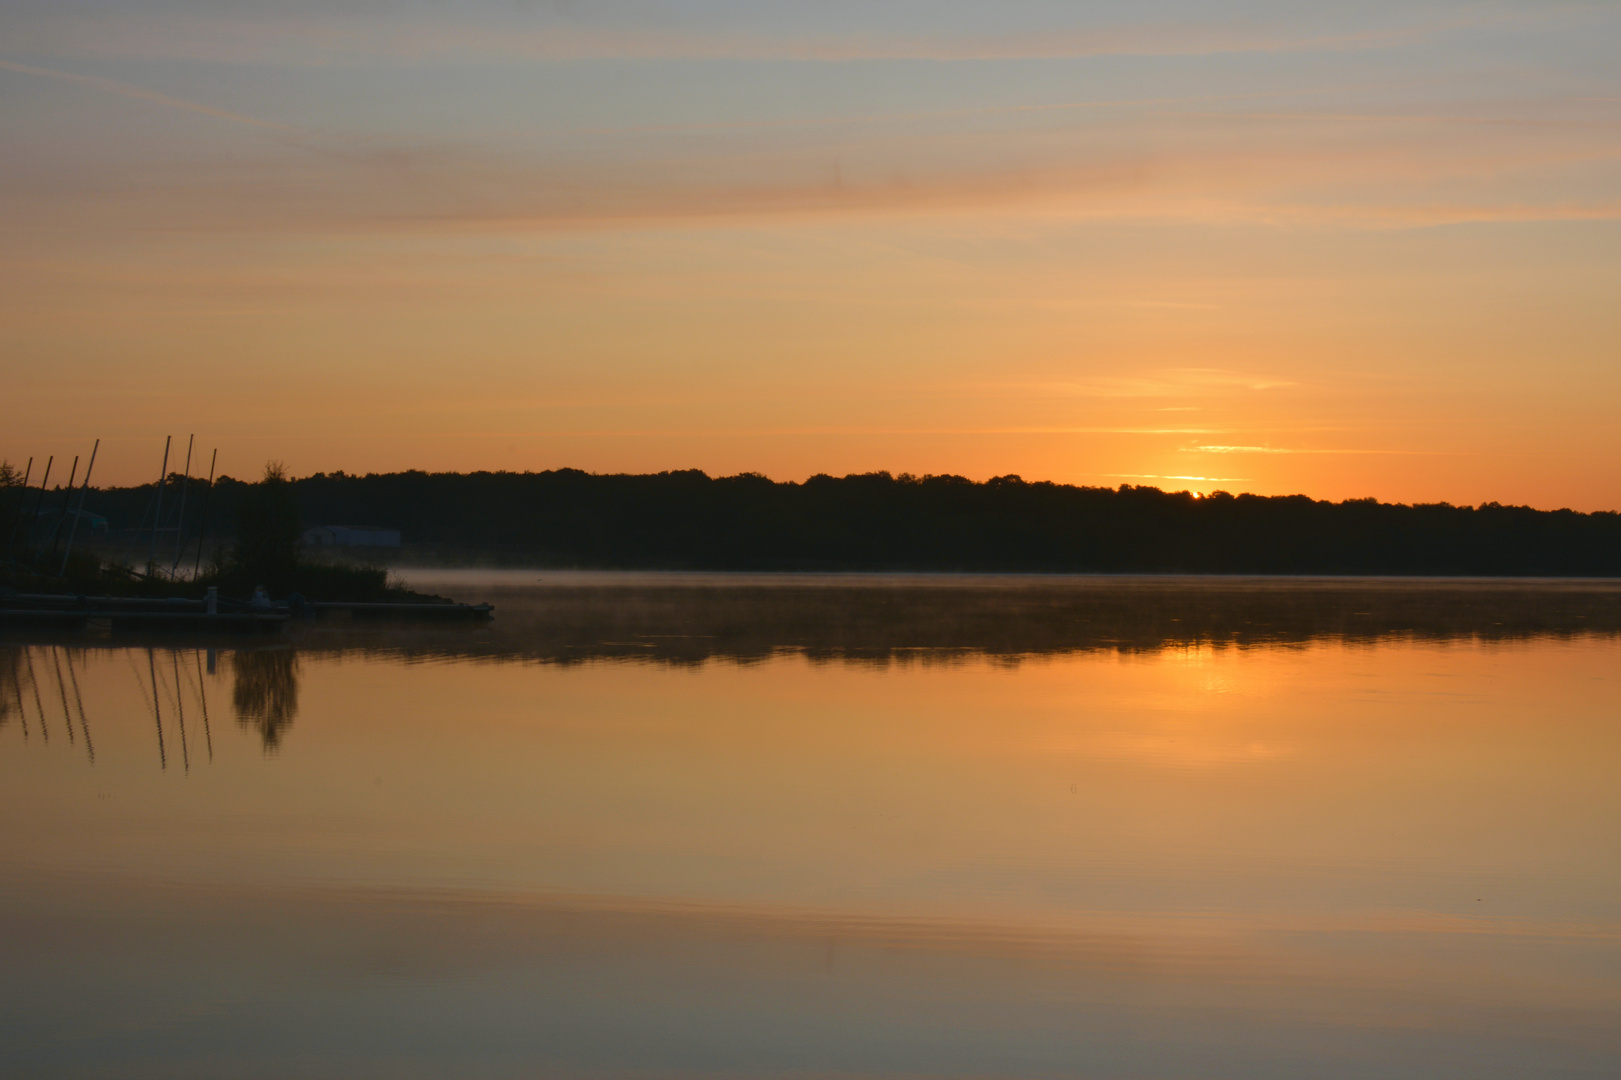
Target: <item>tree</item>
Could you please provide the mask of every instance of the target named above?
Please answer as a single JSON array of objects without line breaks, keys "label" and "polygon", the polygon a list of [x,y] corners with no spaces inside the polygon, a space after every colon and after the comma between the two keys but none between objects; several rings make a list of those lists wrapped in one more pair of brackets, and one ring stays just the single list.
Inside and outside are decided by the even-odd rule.
[{"label": "tree", "polygon": [[284,593],[291,589],[298,569],[301,525],[296,495],[281,462],[271,461],[265,467],[263,478],[249,488],[239,504],[236,541],[230,556],[232,574],[251,586],[262,585],[273,593]]}]

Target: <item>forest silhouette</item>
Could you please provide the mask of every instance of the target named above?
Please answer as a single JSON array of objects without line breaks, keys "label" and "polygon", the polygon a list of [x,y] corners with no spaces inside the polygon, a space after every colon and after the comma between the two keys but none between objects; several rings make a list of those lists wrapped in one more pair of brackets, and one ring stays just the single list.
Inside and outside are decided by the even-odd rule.
[{"label": "forest silhouette", "polygon": [[[715,478],[697,470],[634,475],[561,470],[541,472],[317,474],[287,482],[303,524],[375,525],[401,530],[407,546],[451,560],[484,557],[556,567],[736,570],[865,570],[1407,575],[1621,576],[1621,513],[1536,510],[1521,506],[1382,503],[1372,498],[1332,502],[1306,497],[1215,493],[1207,497],[1143,486],[1083,487],[1004,476],[978,483],[959,476],[873,473],[779,483],[757,473]],[[152,493],[152,486],[91,491],[88,508],[111,519],[114,529],[134,527]],[[214,484],[215,519],[225,531],[258,486],[224,477]]]}]

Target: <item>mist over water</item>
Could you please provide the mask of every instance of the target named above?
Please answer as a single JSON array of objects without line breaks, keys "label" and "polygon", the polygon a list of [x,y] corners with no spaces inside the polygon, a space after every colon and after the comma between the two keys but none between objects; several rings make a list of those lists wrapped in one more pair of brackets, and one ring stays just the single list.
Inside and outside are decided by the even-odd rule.
[{"label": "mist over water", "polygon": [[329,621],[293,626],[283,640],[235,642],[120,637],[0,638],[0,897],[0,1041],[20,1075],[446,1076],[1606,1076],[1621,1057],[1621,791],[1615,786],[1621,588],[1604,583],[990,577],[633,575],[414,571],[410,584],[497,604],[497,619],[479,628]]}]

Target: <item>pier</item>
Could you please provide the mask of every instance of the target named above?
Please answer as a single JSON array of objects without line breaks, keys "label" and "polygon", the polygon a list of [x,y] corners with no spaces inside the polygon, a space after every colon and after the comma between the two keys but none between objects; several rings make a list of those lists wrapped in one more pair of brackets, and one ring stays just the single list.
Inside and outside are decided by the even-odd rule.
[{"label": "pier", "polygon": [[216,604],[189,598],[144,598],[14,593],[0,596],[0,629],[36,627],[81,628],[94,624],[115,630],[146,630],[209,631],[234,634],[276,632],[295,617],[324,618],[334,616],[364,619],[479,621],[491,618],[494,610],[491,604],[302,602],[256,607],[242,601],[219,600]]}]

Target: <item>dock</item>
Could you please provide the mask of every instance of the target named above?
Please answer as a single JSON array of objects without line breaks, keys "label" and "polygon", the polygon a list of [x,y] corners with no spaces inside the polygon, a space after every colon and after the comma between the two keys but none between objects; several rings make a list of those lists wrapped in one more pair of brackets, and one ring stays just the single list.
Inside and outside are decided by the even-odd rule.
[{"label": "dock", "polygon": [[218,606],[229,610],[210,610],[206,601],[183,598],[142,598],[14,593],[0,596],[0,629],[39,627],[63,629],[81,628],[94,624],[115,630],[170,630],[191,632],[204,631],[234,634],[275,632],[297,617],[347,616],[353,619],[394,619],[448,621],[479,621],[491,618],[494,610],[491,604],[303,602],[293,607],[283,604],[255,608],[245,602],[220,599]]}]

